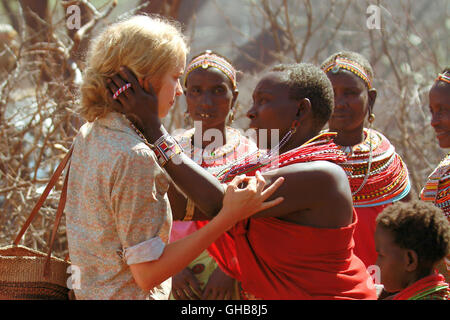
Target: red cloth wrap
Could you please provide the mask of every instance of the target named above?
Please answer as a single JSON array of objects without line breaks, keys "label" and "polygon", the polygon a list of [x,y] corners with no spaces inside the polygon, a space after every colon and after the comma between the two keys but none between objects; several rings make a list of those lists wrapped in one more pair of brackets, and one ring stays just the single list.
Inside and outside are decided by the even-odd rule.
[{"label": "red cloth wrap", "polygon": [[358,223],[355,228],[354,236],[353,236],[355,243],[354,251],[355,255],[359,257],[365,265],[367,267],[371,265],[375,265],[377,258],[377,253],[375,248],[375,244],[374,237],[376,226],[376,217],[390,204],[381,205],[370,207],[365,207],[355,208],[358,219]]},{"label": "red cloth wrap", "polygon": [[[244,290],[258,298],[271,299],[377,299],[376,292],[373,283],[362,261],[353,254],[353,234],[357,220],[355,212],[353,222],[348,226],[336,229],[314,228],[286,222],[276,218],[251,218],[240,222],[223,237],[208,249],[223,270],[240,281]],[[338,163],[346,160],[333,142],[326,140],[299,147],[280,156],[280,167],[300,162],[326,160]],[[238,265],[229,262],[235,255],[238,259]],[[254,175],[255,170],[245,173],[249,175]]]},{"label": "red cloth wrap", "polygon": [[377,299],[373,283],[361,260],[354,255],[352,250],[354,243],[352,236],[358,218],[354,215],[354,222],[348,226],[336,229],[318,228],[303,226],[283,221],[276,218],[258,218],[248,219],[237,224],[232,230],[235,237],[238,258],[242,274],[240,279],[243,289],[259,298],[288,300],[297,299]]},{"label": "red cloth wrap", "polygon": [[400,292],[394,296],[393,300],[407,300],[417,295],[422,292],[437,287],[447,287],[448,291],[448,285],[445,281],[445,278],[440,274],[434,274],[423,278],[417,281]]}]

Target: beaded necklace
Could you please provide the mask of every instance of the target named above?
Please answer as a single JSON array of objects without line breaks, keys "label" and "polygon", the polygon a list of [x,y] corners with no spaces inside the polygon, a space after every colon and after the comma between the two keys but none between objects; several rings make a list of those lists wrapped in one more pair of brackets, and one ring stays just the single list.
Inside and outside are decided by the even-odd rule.
[{"label": "beaded necklace", "polygon": [[[242,163],[238,163],[235,167],[225,170],[217,176],[222,182],[226,182],[230,180],[235,176],[243,174],[249,174],[254,173],[257,169],[261,169],[263,172],[282,167],[293,163],[314,161],[321,160],[326,160],[338,162],[345,162],[345,156],[343,152],[338,149],[332,140],[337,134],[333,132],[326,132],[328,133],[323,133],[313,138],[296,148],[279,155],[271,151],[269,156],[265,155],[261,156],[258,158],[250,157],[245,159]],[[285,144],[287,140],[282,143]]]},{"label": "beaded necklace", "polygon": [[340,146],[340,149],[347,154],[347,161],[341,165],[345,171],[347,173],[352,191],[353,201],[355,207],[366,207],[375,206],[396,201],[404,197],[410,191],[410,186],[407,168],[401,159],[399,155],[395,153],[395,149],[384,136],[372,129],[364,129],[364,133],[366,137],[363,142],[357,145],[349,147]]},{"label": "beaded necklace", "polygon": [[424,201],[428,201],[434,203],[435,205],[443,210],[446,217],[450,219],[450,155],[450,151],[429,176],[425,185],[421,191],[420,198]]},{"label": "beaded necklace", "polygon": [[277,145],[264,154],[258,149],[254,152],[247,156],[242,157],[220,172],[217,176],[222,182],[227,181],[230,175],[235,176],[239,173],[239,174],[243,174],[247,172],[264,166],[271,162],[274,158],[278,156],[279,150],[289,141],[292,136],[296,131],[295,126],[289,130]]},{"label": "beaded necklace", "polygon": [[197,147],[192,144],[192,138],[195,132],[195,128],[191,129],[179,136],[175,137],[186,154],[190,156],[194,161],[208,169],[213,175],[215,175],[238,162],[250,154],[255,152],[258,150],[256,145],[240,134],[239,130],[231,127],[226,127],[227,143],[211,152],[212,153],[205,152],[206,150]]}]

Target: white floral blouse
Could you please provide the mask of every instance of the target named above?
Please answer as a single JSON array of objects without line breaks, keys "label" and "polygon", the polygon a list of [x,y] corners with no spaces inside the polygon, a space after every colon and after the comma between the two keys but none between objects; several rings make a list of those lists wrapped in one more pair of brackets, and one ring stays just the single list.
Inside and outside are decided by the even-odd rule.
[{"label": "white floral blouse", "polygon": [[167,196],[169,178],[158,164],[154,153],[143,142],[123,115],[114,112],[93,122],[84,124],[75,140],[69,175],[66,209],[66,223],[70,257],[72,265],[78,267],[80,276],[78,288],[74,287],[76,299],[167,299],[171,288],[171,278],[149,292],[145,292],[136,284],[130,270],[129,265],[159,259],[168,241],[172,222],[171,211]]}]

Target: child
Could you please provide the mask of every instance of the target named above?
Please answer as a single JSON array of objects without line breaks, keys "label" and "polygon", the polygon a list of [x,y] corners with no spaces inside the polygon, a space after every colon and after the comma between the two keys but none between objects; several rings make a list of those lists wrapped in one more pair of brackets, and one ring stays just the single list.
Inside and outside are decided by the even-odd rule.
[{"label": "child", "polygon": [[398,202],[386,208],[377,218],[377,225],[375,235],[376,248],[378,255],[377,264],[380,268],[382,284],[387,292],[395,292],[396,294],[387,298],[395,300],[448,300],[450,296],[449,286],[442,275],[434,272],[436,266],[450,251],[450,224],[439,209],[431,204],[419,200],[415,200],[408,203]]}]

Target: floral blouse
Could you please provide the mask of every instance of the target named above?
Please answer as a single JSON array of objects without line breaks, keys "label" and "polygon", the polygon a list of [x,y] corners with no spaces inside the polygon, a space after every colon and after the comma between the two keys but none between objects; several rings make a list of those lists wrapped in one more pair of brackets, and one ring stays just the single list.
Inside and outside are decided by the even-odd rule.
[{"label": "floral blouse", "polygon": [[167,195],[170,179],[158,164],[155,155],[135,132],[126,118],[121,114],[113,112],[104,117],[83,125],[75,140],[69,173],[66,209],[66,225],[71,263],[79,269],[78,287],[73,287],[77,299],[167,299],[171,288],[170,278],[149,292],[145,292],[136,284],[130,270],[129,265],[159,259],[168,241],[172,222],[172,217]]}]

